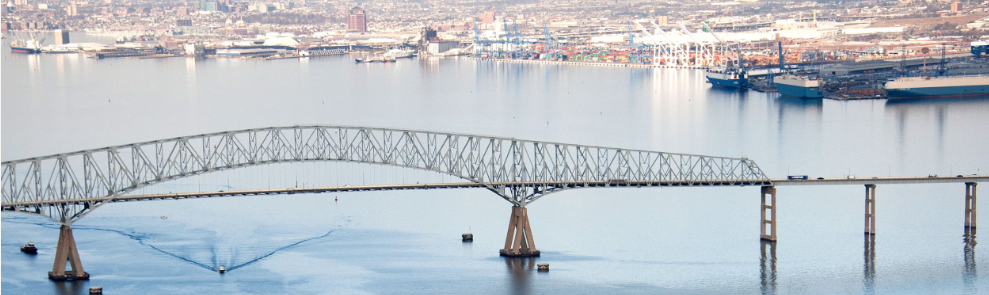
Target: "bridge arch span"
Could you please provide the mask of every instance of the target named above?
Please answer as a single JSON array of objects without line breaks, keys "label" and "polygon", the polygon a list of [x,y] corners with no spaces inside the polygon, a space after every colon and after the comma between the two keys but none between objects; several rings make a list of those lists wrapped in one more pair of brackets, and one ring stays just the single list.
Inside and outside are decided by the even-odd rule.
[{"label": "bridge arch span", "polygon": [[251,166],[292,162],[335,161],[389,165],[445,173],[483,186],[518,206],[523,206],[546,194],[592,182],[611,181],[623,182],[638,181],[689,183],[716,182],[727,185],[769,181],[753,160],[742,158],[730,158],[522,140],[511,138],[409,130],[361,127],[310,125],[239,130],[187,136],[2,162],[2,210],[38,214],[68,226],[111,199],[150,185],[211,172]]}]

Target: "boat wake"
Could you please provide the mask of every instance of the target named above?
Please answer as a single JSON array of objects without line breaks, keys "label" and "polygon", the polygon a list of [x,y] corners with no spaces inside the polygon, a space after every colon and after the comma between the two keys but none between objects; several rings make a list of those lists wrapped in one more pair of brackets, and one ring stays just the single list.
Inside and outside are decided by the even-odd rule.
[{"label": "boat wake", "polygon": [[[192,254],[180,254],[181,251],[172,251],[168,250],[164,247],[154,245],[150,241],[155,240],[157,235],[145,233],[139,233],[134,231],[83,225],[73,225],[72,229],[76,231],[81,230],[89,230],[115,233],[129,238],[136,241],[142,246],[146,246],[158,252],[199,267],[213,271],[218,271],[221,265],[220,256],[217,250],[216,243],[209,244],[209,262],[204,262],[198,259],[194,258]],[[322,239],[328,237],[343,226],[338,224],[336,228],[329,230],[323,234],[294,241],[271,250],[265,251],[259,254],[251,255],[246,261],[238,261],[236,254],[230,256],[228,263],[224,266],[226,273],[265,259],[278,253],[312,241]],[[44,222],[35,222],[19,218],[4,218],[3,222],[8,222],[22,224],[35,225],[56,230],[61,226]],[[172,242],[183,242],[181,241],[169,241]]]}]

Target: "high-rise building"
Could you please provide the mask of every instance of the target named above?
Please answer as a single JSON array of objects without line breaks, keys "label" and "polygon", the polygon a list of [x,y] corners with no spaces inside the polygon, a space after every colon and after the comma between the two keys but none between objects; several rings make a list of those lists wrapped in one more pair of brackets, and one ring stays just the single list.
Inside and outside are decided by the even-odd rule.
[{"label": "high-rise building", "polygon": [[77,16],[78,14],[78,5],[74,2],[70,2],[66,7],[66,14],[69,16]]},{"label": "high-rise building", "polygon": [[58,45],[66,44],[70,43],[69,35],[69,31],[67,30],[58,30],[56,31],[55,32],[55,44]]},{"label": "high-rise building", "polygon": [[357,6],[355,6],[350,10],[350,14],[348,18],[348,31],[355,31],[361,33],[366,33],[367,29],[366,15],[363,9]]},{"label": "high-rise building", "polygon": [[953,2],[950,7],[951,11],[951,12],[958,13],[956,12],[961,12],[963,8],[963,5],[957,1]]}]

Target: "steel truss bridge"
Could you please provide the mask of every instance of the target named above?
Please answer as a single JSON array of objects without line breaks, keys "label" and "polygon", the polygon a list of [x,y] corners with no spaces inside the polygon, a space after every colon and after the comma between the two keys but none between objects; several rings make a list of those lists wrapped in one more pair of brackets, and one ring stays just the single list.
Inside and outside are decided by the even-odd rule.
[{"label": "steel truss bridge", "polygon": [[[2,162],[2,210],[44,216],[62,225],[50,280],[84,280],[90,277],[83,269],[71,230],[72,224],[102,205],[117,202],[235,196],[385,190],[477,188],[487,189],[513,204],[508,234],[501,255],[512,257],[538,256],[525,206],[546,195],[568,189],[595,187],[714,186],[762,186],[761,240],[776,242],[776,185],[866,185],[865,234],[875,235],[875,184],[928,183],[965,183],[965,227],[974,229],[976,222],[976,183],[989,181],[989,175],[953,176],[789,179],[769,179],[754,161],[744,158],[730,158],[523,140],[511,138],[409,130],[340,126],[293,126],[241,130],[180,137]],[[142,195],[131,195],[135,190],[160,183],[218,171],[279,163],[330,161],[388,165],[452,175],[463,181],[450,183],[402,184],[194,192]],[[68,261],[72,270],[65,270]]]},{"label": "steel truss bridge", "polygon": [[534,141],[474,135],[407,130],[335,126],[294,126],[242,130],[181,137],[2,162],[2,210],[38,214],[68,226],[100,206],[141,188],[167,181],[212,172],[250,166],[290,162],[336,161],[389,165],[448,174],[465,180],[473,186],[488,189],[517,206],[524,206],[548,194],[566,189],[602,184],[642,183],[660,185],[768,185],[768,178],[753,160],[742,158],[728,158]]}]

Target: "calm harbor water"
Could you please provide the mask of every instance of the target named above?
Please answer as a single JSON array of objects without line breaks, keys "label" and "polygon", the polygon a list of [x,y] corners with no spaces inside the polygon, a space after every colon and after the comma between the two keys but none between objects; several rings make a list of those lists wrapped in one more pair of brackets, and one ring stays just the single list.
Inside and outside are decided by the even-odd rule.
[{"label": "calm harbor water", "polygon": [[[61,283],[48,282],[58,233],[58,225],[41,217],[5,212],[2,216],[2,292],[13,294],[81,294],[90,286],[102,286],[112,294],[283,293],[312,294],[470,293],[475,294],[727,293],[880,294],[976,294],[989,292],[989,256],[984,245],[966,248],[963,235],[964,186],[960,184],[878,185],[876,251],[870,264],[863,239],[863,188],[859,186],[779,187],[778,237],[774,254],[763,255],[759,238],[759,188],[662,188],[570,190],[548,196],[528,206],[540,258],[519,260],[499,258],[511,205],[484,190],[407,191],[252,197],[110,204],[99,208],[72,227],[90,282]],[[647,69],[511,64],[454,59],[411,59],[389,64],[356,64],[348,56],[269,61],[214,59],[93,60],[80,55],[23,55],[10,53],[4,40],[2,67],[2,160],[7,160],[194,134],[259,127],[313,124],[404,128],[754,159],[771,178],[800,173],[814,177],[985,174],[989,166],[989,99],[831,101],[781,98],[773,94],[712,89],[699,70]],[[385,167],[319,163],[261,167],[163,184],[151,191],[182,191],[347,184],[397,181],[451,181],[441,176]],[[40,247],[38,256],[23,255],[17,247],[32,240]],[[460,233],[472,231],[475,242],[461,244]],[[551,263],[550,272],[536,272],[534,263]],[[212,270],[221,264],[231,271],[221,276]]]}]

